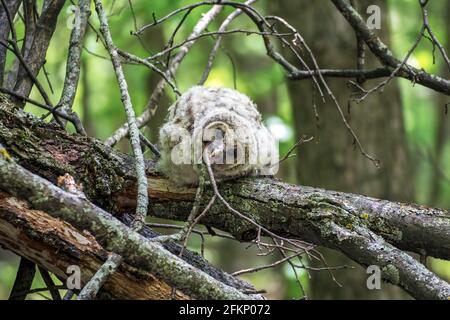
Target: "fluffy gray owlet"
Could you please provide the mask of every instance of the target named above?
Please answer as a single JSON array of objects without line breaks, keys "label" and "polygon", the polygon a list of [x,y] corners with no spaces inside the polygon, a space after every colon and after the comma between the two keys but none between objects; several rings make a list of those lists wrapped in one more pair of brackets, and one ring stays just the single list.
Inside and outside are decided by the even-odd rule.
[{"label": "fluffy gray owlet", "polygon": [[169,109],[169,113],[166,123],[161,127],[159,141],[161,152],[161,157],[159,163],[159,170],[171,180],[178,184],[198,184],[199,168],[198,164],[202,163],[202,154],[207,149],[214,174],[216,180],[224,180],[249,175],[273,175],[278,170],[278,143],[267,128],[261,123],[261,116],[253,102],[245,95],[231,89],[223,88],[211,88],[200,86],[195,86],[182,95]]}]

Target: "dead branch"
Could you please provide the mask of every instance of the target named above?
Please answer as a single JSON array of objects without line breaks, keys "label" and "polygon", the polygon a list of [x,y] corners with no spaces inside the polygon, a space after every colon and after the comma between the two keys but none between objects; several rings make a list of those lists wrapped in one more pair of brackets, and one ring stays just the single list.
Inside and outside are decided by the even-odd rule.
[{"label": "dead branch", "polygon": [[[268,178],[249,178],[220,184],[220,193],[232,207],[275,234],[291,239],[297,239],[339,250],[363,265],[379,264],[381,268],[393,264],[401,276],[398,284],[417,297],[425,297],[426,293],[419,288],[424,280],[438,287],[429,291],[429,297],[441,297],[445,294],[447,285],[413,259],[399,249],[446,259],[450,259],[450,249],[443,244],[450,242],[450,215],[447,211],[409,204],[398,203],[361,196],[287,184]],[[83,183],[87,197],[116,214],[132,211],[135,207],[136,186],[132,161],[129,157],[119,153],[114,153],[100,142],[92,138],[70,135],[58,128],[28,116],[23,116],[4,105],[0,110],[0,141],[21,164],[36,173],[54,182],[62,172],[67,172]],[[190,213],[195,195],[195,188],[177,187],[157,174],[153,162],[148,162],[146,171],[149,185],[149,194],[152,201],[152,214],[169,219],[185,220]],[[253,224],[226,210],[224,206],[217,202],[199,222],[231,233],[239,240],[252,240],[259,234]],[[212,192],[207,189],[204,199],[210,199]],[[19,139],[23,134],[24,127],[27,133],[27,140]],[[10,184],[1,187],[10,189]],[[413,270],[417,274],[413,280]]]}]

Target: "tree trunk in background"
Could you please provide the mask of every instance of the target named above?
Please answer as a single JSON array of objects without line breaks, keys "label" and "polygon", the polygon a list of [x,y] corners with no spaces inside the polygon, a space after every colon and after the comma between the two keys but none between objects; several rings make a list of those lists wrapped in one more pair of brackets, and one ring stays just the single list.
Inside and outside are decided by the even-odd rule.
[{"label": "tree trunk in background", "polygon": [[[442,189],[441,187],[444,182],[445,178],[443,178],[442,173],[444,153],[444,149],[449,140],[448,137],[450,132],[449,129],[449,125],[450,117],[443,115],[443,108],[449,101],[449,97],[439,94],[435,95],[437,117],[438,121],[436,131],[436,135],[434,157],[432,164],[434,170],[431,181],[432,187],[431,185],[429,205],[449,206],[449,203],[440,198]],[[443,34],[447,35],[445,46],[446,53],[450,53],[450,42],[449,38],[450,34],[450,25],[448,22],[450,18],[450,1],[447,1],[443,8],[445,13],[443,19],[446,23],[446,28]],[[450,70],[443,60],[439,57],[441,61],[440,75],[447,79],[450,78]],[[440,2],[439,5],[443,5]]]},{"label": "tree trunk in background", "polygon": [[81,75],[82,99],[82,115],[83,115],[82,119],[84,127],[86,131],[89,136],[96,136],[96,129],[92,117],[91,113],[91,109],[92,105],[90,104],[91,94],[91,89],[89,85],[89,58],[88,60],[85,55],[81,60]]},{"label": "tree trunk in background", "polygon": [[[444,114],[443,107],[450,102],[448,97],[444,95],[435,94],[435,105],[437,116],[437,124],[434,149],[434,155],[428,154],[433,159],[429,159],[432,166],[433,172],[431,178],[431,186],[429,196],[428,204],[437,206],[448,209],[450,206],[450,202],[445,196],[443,186],[448,183],[448,177],[445,173],[445,149],[449,142],[450,128],[450,116],[447,111],[447,115]],[[450,0],[443,5],[442,3],[430,3],[439,6],[440,4],[443,8],[437,7],[436,10],[442,10],[444,13],[442,21],[447,24],[443,34],[448,35],[444,43],[447,54],[450,53],[450,24],[447,22],[450,21]],[[446,272],[442,272],[450,267],[450,262],[432,258],[429,258],[427,262],[430,269],[444,279],[450,282],[450,275]],[[440,75],[447,79],[450,79],[450,70],[440,56],[436,59],[441,62]]]},{"label": "tree trunk in background", "polygon": [[[308,185],[349,192],[355,192],[376,197],[399,200],[410,200],[412,193],[412,181],[409,170],[407,151],[404,134],[402,108],[399,89],[395,80],[390,83],[382,95],[375,93],[360,104],[352,104],[348,115],[347,110],[350,91],[344,79],[327,79],[329,84],[366,151],[382,162],[379,170],[353,146],[353,140],[344,126],[336,108],[331,101],[322,104],[318,92],[315,98],[320,118],[319,129],[315,120],[313,104],[312,82],[308,80],[288,82],[298,138],[303,134],[315,136],[314,142],[302,146],[297,158],[298,183]],[[329,1],[293,1],[285,0],[278,2],[277,13],[298,29],[312,49],[321,68],[356,68],[356,46],[355,35],[341,15]],[[381,298],[392,299],[409,297],[405,292],[383,283],[382,290],[368,290],[366,286],[367,275],[364,269],[358,266],[355,270],[334,271],[334,275],[344,287],[332,286],[332,280],[328,272],[317,272],[312,274],[311,297],[325,299],[370,299]],[[375,4],[381,6],[382,20],[382,29],[377,32],[385,42],[389,43],[388,11],[385,1],[356,1],[360,12],[364,15],[368,5]],[[331,250],[324,250],[328,265],[356,265],[350,260]],[[375,60],[366,49],[366,69],[375,65]],[[366,82],[365,87],[370,88],[381,80]]]}]

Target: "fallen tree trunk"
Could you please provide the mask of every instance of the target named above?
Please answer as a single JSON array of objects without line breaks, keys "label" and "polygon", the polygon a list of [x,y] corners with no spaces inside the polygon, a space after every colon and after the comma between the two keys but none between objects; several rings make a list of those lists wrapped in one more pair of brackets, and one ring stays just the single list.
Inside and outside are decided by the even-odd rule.
[{"label": "fallen tree trunk", "polygon": [[[221,184],[221,192],[232,206],[262,226],[277,234],[340,250],[362,265],[377,264],[384,269],[392,264],[399,276],[391,280],[387,274],[386,279],[401,286],[417,298],[445,298],[450,296],[449,286],[416,261],[397,248],[445,259],[450,259],[450,216],[447,211],[380,200],[367,197],[287,184],[268,178],[248,178]],[[35,173],[55,182],[57,177],[67,172],[83,183],[85,193],[90,199],[103,208],[117,215],[134,210],[135,201],[135,180],[130,159],[127,155],[113,152],[96,139],[66,133],[53,125],[43,123],[4,104],[0,109],[0,140],[20,164]],[[147,162],[147,171],[151,201],[150,213],[163,218],[185,220],[193,203],[195,189],[176,186],[162,177],[155,171],[154,163]],[[229,232],[242,241],[253,239],[259,231],[254,226],[224,209],[222,205],[216,204],[200,222]]]}]

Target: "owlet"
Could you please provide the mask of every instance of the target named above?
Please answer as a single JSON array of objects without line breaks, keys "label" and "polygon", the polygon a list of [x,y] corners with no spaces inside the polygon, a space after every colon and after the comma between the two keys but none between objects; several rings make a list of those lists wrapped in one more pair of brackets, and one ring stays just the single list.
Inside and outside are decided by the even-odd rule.
[{"label": "owlet", "polygon": [[232,89],[195,86],[182,95],[170,108],[167,120],[160,130],[159,142],[161,150],[161,157],[159,163],[159,170],[171,180],[181,185],[198,183],[200,170],[199,166],[207,153],[216,179],[221,180],[230,179],[250,175],[273,175],[278,170],[278,145],[276,140],[261,121],[261,116],[256,106],[247,96]]}]

